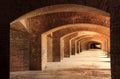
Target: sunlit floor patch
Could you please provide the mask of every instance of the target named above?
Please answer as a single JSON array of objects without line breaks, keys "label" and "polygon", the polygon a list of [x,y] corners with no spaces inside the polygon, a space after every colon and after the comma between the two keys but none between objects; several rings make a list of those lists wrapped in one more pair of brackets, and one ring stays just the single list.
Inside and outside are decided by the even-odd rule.
[{"label": "sunlit floor patch", "polygon": [[61,61],[63,62],[48,62],[48,65],[46,70],[57,70],[67,68],[92,68],[95,69],[93,68],[97,69],[95,68],[100,69],[110,69],[110,58],[109,58],[106,56],[104,51],[100,50],[95,50],[97,51],[93,50],[88,50],[90,51],[85,51],[75,55],[76,56],[72,56],[69,58],[65,58]]},{"label": "sunlit floor patch", "polygon": [[10,79],[111,79],[110,66],[110,58],[107,58],[105,54],[106,53],[100,50],[88,50],[90,51],[85,51],[75,55],[76,56],[72,56],[69,58],[65,58],[60,62],[48,62],[46,70],[42,71],[31,71],[15,72],[11,73],[10,77],[12,78]]}]

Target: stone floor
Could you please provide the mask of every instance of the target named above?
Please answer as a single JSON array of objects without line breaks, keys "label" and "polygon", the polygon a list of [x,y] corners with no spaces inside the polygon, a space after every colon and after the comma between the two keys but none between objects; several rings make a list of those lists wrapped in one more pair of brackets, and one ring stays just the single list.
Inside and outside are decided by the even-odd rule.
[{"label": "stone floor", "polygon": [[69,58],[65,58],[61,61],[63,62],[49,62],[47,65],[47,66],[46,70],[42,71],[27,71],[11,72],[10,75],[10,79],[111,79],[110,66],[110,58],[108,58],[105,56],[105,52],[104,52],[101,50],[88,50],[90,51],[85,51],[79,54],[74,55]]}]

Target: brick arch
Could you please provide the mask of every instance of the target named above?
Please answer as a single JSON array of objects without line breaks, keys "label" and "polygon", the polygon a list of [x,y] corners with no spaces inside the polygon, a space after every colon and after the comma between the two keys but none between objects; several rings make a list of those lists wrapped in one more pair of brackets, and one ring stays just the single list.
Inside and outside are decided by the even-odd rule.
[{"label": "brick arch", "polygon": [[[93,42],[91,41],[96,42],[98,42],[102,44],[102,50],[105,51],[105,54],[108,58],[110,55],[109,49],[106,47],[106,44],[109,45],[106,40],[107,39],[103,39],[93,38],[89,38],[86,40],[82,40],[82,44],[81,44],[84,49],[85,50],[87,50],[88,46],[87,48],[89,42]],[[83,47],[83,46],[84,46],[85,47]]]},{"label": "brick arch", "polygon": [[92,48],[90,48],[91,44],[95,43],[99,43],[101,46],[100,50],[101,48],[102,50],[102,46],[103,47],[101,42],[97,41],[98,42],[94,41],[90,41],[87,43],[87,47],[88,51],[90,49]]},{"label": "brick arch", "polygon": [[[71,39],[70,40],[71,47],[69,48],[71,49],[70,51],[74,56],[75,54],[75,50],[76,52],[75,45],[76,47],[75,42],[77,40],[83,39],[81,38],[92,37],[88,35],[85,35],[81,37],[79,36],[77,36]],[[105,37],[104,34],[103,36]],[[107,38],[109,38],[108,36]],[[94,33],[94,35],[95,35],[95,34]]]},{"label": "brick arch", "polygon": [[[78,24],[73,24],[63,25],[52,29],[48,31],[43,33],[42,35],[46,35],[51,34],[53,36],[54,35],[58,32],[63,31],[67,31],[69,33],[77,31],[91,31],[100,33],[105,35],[110,36],[110,29],[107,27],[99,25],[86,23],[76,23]],[[61,35],[65,33],[63,32],[62,32]],[[58,35],[56,35],[56,36],[57,36]]]},{"label": "brick arch", "polygon": [[31,17],[35,17],[35,16],[47,14],[61,12],[88,12],[97,14],[107,16],[109,17],[109,13],[106,12],[95,8],[82,5],[72,4],[58,4],[60,5],[56,5],[48,6],[34,10],[23,15],[14,21],[10,23],[16,23],[14,22],[20,21],[24,19],[30,18]]},{"label": "brick arch", "polygon": [[103,43],[104,46],[102,48],[103,51],[105,51],[107,56],[110,57],[110,40],[106,39],[105,41],[104,39],[104,45]]},{"label": "brick arch", "polygon": [[[69,25],[61,26],[57,28],[50,30],[49,31],[42,34],[42,42],[46,42],[48,41],[44,41],[46,40],[46,37],[50,37],[52,41],[49,42],[49,43],[52,45],[50,49],[52,49],[53,55],[53,61],[61,61],[62,57],[61,55],[62,55],[60,52],[60,37],[61,37],[67,34],[77,31],[91,31],[96,32],[109,36],[109,28],[102,26],[91,24],[71,24]],[[48,52],[44,49],[47,49],[46,46],[48,44],[44,45],[42,43],[42,53],[46,53]]]},{"label": "brick arch", "polygon": [[[119,17],[120,12],[118,11],[119,9],[119,0],[112,0],[110,1],[111,5],[109,10],[108,9],[109,1],[107,1],[107,3],[103,1],[99,4],[99,1],[96,0],[95,2],[91,2],[91,0],[90,1],[88,0],[82,1],[84,0],[80,1],[76,0],[75,2],[70,1],[70,3],[74,3],[87,5],[90,6],[95,6],[96,8],[100,8],[107,11],[111,12],[112,21],[111,22],[112,31],[111,34],[111,49],[112,47],[111,51],[112,57],[111,55],[112,61],[111,59],[112,64],[111,68],[112,67],[111,71],[112,69],[112,79],[118,79],[120,78],[119,74],[120,74],[119,68],[120,64],[119,65],[119,60],[116,60],[120,58],[119,51],[120,51],[119,46],[120,40],[119,42],[119,20],[118,20],[120,16]],[[50,2],[50,3],[40,2],[39,1],[37,2],[34,1],[30,2],[25,1],[25,4],[23,0],[20,4],[22,4],[23,1],[24,4],[22,5],[25,5],[27,7],[33,6],[30,8],[21,9],[24,7],[22,6],[17,5],[17,7],[13,8],[11,12],[12,13],[9,13],[9,9],[7,9],[7,11],[4,9],[3,13],[5,13],[9,16],[13,15],[12,20],[14,16],[15,17],[16,17],[25,12],[29,11],[36,8],[37,7],[41,5],[38,5],[44,3],[46,4],[41,6],[41,7],[47,5],[57,4],[64,3],[69,3],[67,0],[64,2],[64,0],[60,1],[56,3],[56,2],[54,3]],[[6,17],[6,19],[2,21],[1,26],[4,26],[2,27],[4,30],[4,27],[9,27],[8,24],[9,21],[11,21],[11,18]],[[16,6],[17,1],[16,3],[16,1],[12,1],[13,6],[12,7]],[[8,45],[7,46],[5,42],[5,45],[3,45],[8,47],[8,48],[5,48],[6,51],[4,53],[8,50],[9,50],[8,44],[9,45],[7,42]],[[7,58],[8,60],[8,56],[3,56],[5,57],[2,56],[3,58]],[[5,69],[9,70],[8,68],[4,68],[4,70],[3,71],[7,70]],[[20,12],[18,8],[20,8],[21,11]],[[6,3],[6,1],[2,2],[5,3]],[[5,32],[5,34],[9,34],[7,33]],[[3,72],[4,73],[6,74],[6,72]],[[2,3],[3,7],[4,7],[4,6]],[[5,6],[7,7],[8,7],[10,6]],[[3,19],[5,18],[3,17],[2,17]],[[96,4],[98,3],[99,5]],[[103,6],[100,5],[102,4]],[[4,35],[7,36],[9,35]],[[6,77],[8,78],[7,75]],[[27,11],[25,10],[27,9]],[[116,36],[117,34],[118,36]],[[4,37],[3,35],[2,37]]]},{"label": "brick arch", "polygon": [[[69,37],[66,39],[69,39],[73,37],[73,36],[77,36],[79,32],[80,31],[76,32],[70,33],[66,35],[64,35],[64,36],[60,38],[60,44],[61,48],[60,46],[60,52],[62,52],[62,56],[65,57],[66,57],[66,54],[64,52],[64,44],[65,46],[63,38],[64,39],[65,37]],[[49,44],[47,44],[47,49],[46,50],[50,52],[47,52],[47,58],[48,60],[46,61],[50,62],[53,61],[53,58],[51,49],[48,49],[52,46]],[[51,40],[49,35],[48,34],[48,38],[47,42],[49,42]],[[82,33],[85,33],[85,31],[83,32],[82,30]],[[69,42],[69,41],[68,40],[68,42]]]},{"label": "brick arch", "polygon": [[100,43],[102,47],[101,50],[105,51],[104,54],[105,55],[108,57],[109,57],[110,53],[106,51],[108,50],[103,50],[107,48],[105,47],[106,43],[106,40],[93,39],[89,38],[89,40],[85,41],[81,41],[83,42],[82,46],[85,46],[81,49],[85,48],[84,49],[83,51],[89,50],[88,49],[91,43]]},{"label": "brick arch", "polygon": [[[79,35],[75,37],[74,37],[72,39],[70,39],[70,52],[72,55],[75,55],[75,40],[82,38]],[[109,39],[110,37],[108,37],[106,36],[106,38],[108,38],[108,40],[111,40]],[[89,35],[92,34],[89,32]],[[85,36],[88,36],[85,34]],[[84,34],[83,34],[84,35]],[[84,36],[83,36],[84,37]],[[105,36],[104,37],[105,37]],[[110,43],[110,42],[109,43]]]},{"label": "brick arch", "polygon": [[87,50],[88,47],[87,46],[88,42],[93,41],[99,42],[105,47],[102,47],[102,51],[103,50],[107,52],[108,51],[104,49],[106,49],[106,41],[107,43],[106,38],[100,39],[98,38],[100,37],[95,36],[97,37],[93,36],[95,37],[90,37],[83,39],[79,41],[81,44],[82,49],[81,47],[82,50]]},{"label": "brick arch", "polygon": [[76,47],[77,49],[75,41],[78,40],[88,37],[92,37],[94,35],[83,35],[81,36],[77,36],[74,38],[70,39],[70,53],[73,55],[75,55],[77,50]]},{"label": "brick arch", "polygon": [[[78,32],[73,32],[65,35],[60,38],[60,52],[64,54],[64,57],[70,57],[71,53],[70,52],[70,41],[69,40],[77,36],[80,36],[88,34],[91,35],[91,32],[89,31],[76,31]],[[95,32],[96,35],[95,31],[94,33],[92,31],[93,35]]]},{"label": "brick arch", "polygon": [[[65,35],[60,38],[60,54],[61,52],[63,56],[61,57],[70,57],[70,54],[68,50],[69,50],[69,39],[70,39],[78,35],[79,34],[79,30],[78,32],[73,32]],[[65,41],[66,40],[68,41]],[[66,49],[66,47],[67,47],[67,48]]]},{"label": "brick arch", "polygon": [[99,15],[95,14],[97,15],[93,14],[95,13],[91,14],[83,12],[82,13],[72,12],[64,12],[62,13],[58,13],[43,15],[34,17],[27,19],[27,25],[28,23],[27,29],[28,29],[30,33],[35,34],[39,34],[47,31],[54,28],[64,25],[70,24],[85,23],[94,24],[101,25],[107,27],[111,26],[110,25],[109,22],[109,18],[104,18],[103,16]]},{"label": "brick arch", "polygon": [[[100,43],[102,46],[105,45],[105,40],[99,40],[95,39],[93,40],[89,39],[91,40],[85,42],[84,40],[83,45],[85,45],[85,50],[88,50],[90,44],[93,43]],[[103,50],[103,47],[102,48]]]},{"label": "brick arch", "polygon": [[[68,8],[67,4],[63,6],[61,6],[55,9],[55,6],[51,7],[52,10],[50,10],[44,8],[41,10],[37,12],[36,11],[32,13],[24,15],[18,19],[12,22],[11,22],[10,26],[12,30],[13,29],[21,31],[30,33],[30,43],[31,48],[30,53],[31,53],[30,60],[31,58],[30,64],[31,69],[35,70],[39,70],[44,69],[43,65],[45,64],[44,61],[48,61],[46,60],[40,60],[45,57],[43,55],[42,57],[41,46],[41,34],[54,28],[64,25],[74,24],[85,23],[96,24],[100,26],[110,27],[109,18],[109,14],[105,12],[96,9],[92,9],[89,7],[82,6],[82,7],[79,5],[75,5],[74,8],[71,9],[73,10],[67,9],[65,9],[63,10],[68,10],[66,11],[62,11],[63,9],[66,6],[66,8]],[[22,25],[23,26],[18,26],[18,23]],[[53,12],[48,12],[45,10],[51,11],[52,11]],[[42,11],[44,12],[42,13],[38,13]],[[78,6],[80,8],[75,8]],[[70,5],[69,6],[69,7],[73,7]],[[52,35],[50,34],[49,34],[50,36]],[[84,11],[83,9],[84,7]],[[33,63],[35,64],[32,64]]]},{"label": "brick arch", "polygon": [[[87,37],[87,36],[91,37],[97,35],[95,36],[100,35],[102,35],[100,33],[88,31],[80,31],[71,33],[65,35],[60,38],[60,49],[61,47],[60,52],[64,54],[64,57],[70,57],[70,54],[71,56],[74,52],[75,54],[75,51],[71,53],[72,48],[71,47],[73,46],[71,45],[75,46],[77,45],[72,45],[74,44],[75,44],[75,42],[71,44],[71,41],[70,40],[76,37],[77,39],[77,36],[79,40],[81,38],[82,40],[82,37]],[[105,37],[104,34],[103,37]],[[74,50],[75,50],[75,49],[74,48]]]},{"label": "brick arch", "polygon": [[[30,33],[34,34],[38,34],[38,35],[44,32],[59,26],[68,24],[83,23],[88,23],[100,25],[108,27],[110,26],[110,22],[109,22],[110,20],[109,13],[107,13],[103,11],[90,7],[80,5],[70,4],[66,4],[62,5],[63,4],[59,5],[55,5],[42,8],[35,10],[22,16],[16,20],[12,22],[11,23],[11,28],[17,29],[19,30],[23,30],[23,27],[24,25],[24,29]],[[20,25],[18,28],[17,24],[20,23],[23,25],[23,26],[20,27]]]},{"label": "brick arch", "polygon": [[[73,54],[78,53],[82,51],[82,48],[81,49],[80,46],[83,47],[81,46],[81,42],[79,41],[85,40],[87,38],[91,38],[96,37],[97,38],[101,37],[102,39],[106,39],[106,40],[110,38],[108,37],[107,37],[101,34],[98,34],[94,35],[90,35],[81,37],[77,37],[77,39],[75,39],[71,46],[71,49]],[[72,45],[73,45],[73,46],[72,47]]]}]

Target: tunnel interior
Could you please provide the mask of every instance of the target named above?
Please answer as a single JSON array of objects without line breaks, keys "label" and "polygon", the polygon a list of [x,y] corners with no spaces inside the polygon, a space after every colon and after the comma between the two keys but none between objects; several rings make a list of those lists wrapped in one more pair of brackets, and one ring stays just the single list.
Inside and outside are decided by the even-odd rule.
[{"label": "tunnel interior", "polygon": [[[91,70],[106,70],[104,71],[105,75],[111,75],[110,70],[110,18],[109,13],[103,11],[98,9],[86,6],[73,4],[62,4],[60,5],[56,5],[44,7],[28,13],[20,17],[11,23],[10,30],[10,69],[11,73],[17,71],[32,71],[37,70],[42,71],[46,70],[46,71],[55,70],[66,69],[64,68],[79,70],[80,72],[81,68],[88,68]],[[72,9],[67,9],[70,8]]]},{"label": "tunnel interior", "polygon": [[94,43],[90,43],[90,45],[89,49],[101,49],[101,44],[96,42],[92,42]]}]

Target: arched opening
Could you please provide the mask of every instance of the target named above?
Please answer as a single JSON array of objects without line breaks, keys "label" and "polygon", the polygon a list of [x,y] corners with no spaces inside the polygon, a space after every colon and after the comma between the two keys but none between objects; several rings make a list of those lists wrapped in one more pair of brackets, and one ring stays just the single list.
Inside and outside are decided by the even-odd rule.
[{"label": "arched opening", "polygon": [[89,49],[101,49],[101,47],[102,47],[100,43],[93,42],[91,43],[90,44]]},{"label": "arched opening", "polygon": [[[52,45],[52,47],[47,48],[47,43],[45,47],[42,48],[46,49],[46,50],[42,52],[47,53],[49,54],[49,51],[47,52],[47,49],[51,48],[52,49],[53,57],[53,61],[57,61],[55,62],[61,61],[62,58],[63,60],[63,53],[60,53],[60,37],[61,37],[67,34],[77,31],[87,31],[85,30],[90,31],[97,32],[105,35],[109,37],[109,28],[100,26],[101,25],[87,24],[72,24],[68,25],[60,26],[51,30],[49,30],[49,31],[42,34],[42,39],[45,43],[46,36],[48,36],[51,32],[52,36],[51,40],[52,38],[52,40],[49,44],[51,43]],[[43,44],[42,46],[44,46]]]},{"label": "arched opening", "polygon": [[[72,58],[72,57],[77,55],[80,54],[80,57],[79,58],[82,58],[83,52],[86,51],[87,49],[102,49],[102,50],[105,50],[107,55],[109,54],[110,55],[110,29],[109,26],[110,26],[110,22],[109,22],[110,17],[109,17],[109,14],[103,11],[91,7],[82,6],[82,5],[66,4],[66,5],[54,5],[54,6],[48,6],[48,7],[41,8],[22,16],[22,17],[19,18],[11,23],[11,31],[13,31],[16,30],[17,32],[22,32],[24,34],[24,33],[27,33],[28,34],[29,38],[27,36],[24,36],[23,38],[27,38],[28,39],[27,42],[28,42],[28,49],[26,49],[24,48],[24,50],[20,50],[20,52],[25,52],[24,54],[21,54],[21,56],[27,56],[29,58],[19,62],[24,62],[23,65],[15,67],[15,69],[13,67],[16,66],[15,64],[13,65],[13,59],[12,59],[14,56],[13,54],[17,53],[18,54],[16,51],[15,53],[13,51],[11,51],[11,71],[30,70],[31,72],[32,70],[50,70],[53,69],[62,69],[65,68],[65,67],[68,68],[75,67],[75,70],[77,66],[80,66],[80,68],[77,68],[79,70],[83,67],[83,64],[85,65],[87,65],[87,66],[84,66],[84,67],[87,67],[88,65],[87,63],[84,63],[82,62],[82,59],[80,59],[80,63],[77,62],[74,62],[74,59],[76,60],[75,58]],[[11,36],[14,36],[16,34],[15,40],[20,40],[20,39],[18,39],[18,36],[21,36],[21,34],[16,34],[15,32],[14,34],[11,34]],[[99,68],[98,65],[101,63],[98,64],[93,66],[97,66],[98,67],[98,70],[103,67],[103,69],[106,68],[106,66],[102,66],[101,64]],[[73,59],[72,62],[69,63],[69,61],[66,58],[70,58]],[[13,47],[13,48],[11,47],[11,50],[16,50],[21,47],[15,48]],[[91,65],[92,62],[96,63],[95,62],[98,62],[98,61],[96,61],[94,62],[93,59],[91,63],[88,64]],[[110,69],[109,64],[107,63],[107,67]],[[91,66],[92,69],[90,70],[95,69],[96,67],[93,67]],[[9,41],[11,42],[11,45],[13,44],[12,42],[12,40]],[[95,42],[95,41],[99,41],[101,43]],[[21,69],[18,69],[17,67],[21,67]],[[29,51],[25,52],[25,50],[29,50]],[[15,60],[15,62],[18,62],[18,60]],[[25,61],[29,62],[25,64]],[[26,45],[26,42],[23,42]],[[65,64],[68,61],[68,64]],[[89,62],[87,58],[87,62]],[[20,44],[20,46],[23,46]],[[14,57],[17,57],[18,55]],[[22,60],[25,58],[22,58]],[[72,64],[75,64],[72,66]],[[90,41],[92,41],[91,43]],[[16,44],[14,44],[16,46]],[[89,66],[88,68],[90,68]],[[28,54],[28,55],[25,54]]]}]

